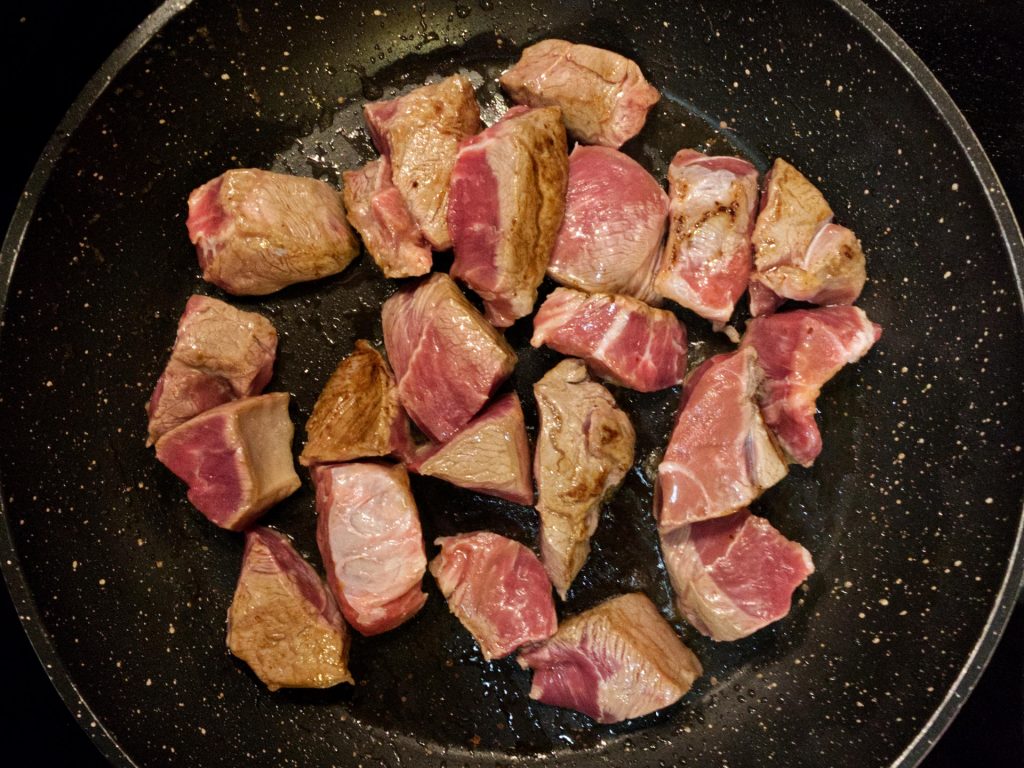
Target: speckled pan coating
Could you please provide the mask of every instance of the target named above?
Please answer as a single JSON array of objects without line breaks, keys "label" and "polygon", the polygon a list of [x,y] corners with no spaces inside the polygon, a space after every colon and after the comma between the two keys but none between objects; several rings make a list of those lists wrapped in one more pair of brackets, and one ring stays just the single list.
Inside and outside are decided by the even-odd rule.
[{"label": "speckled pan coating", "polygon": [[[860,3],[801,2],[605,4],[559,3],[543,13],[517,2],[428,2],[422,16],[408,5],[258,2],[243,7],[205,1],[165,5],[116,53],[76,103],[38,165],[4,246],[0,285],[8,286],[0,346],[0,471],[3,481],[0,561],[29,634],[72,711],[116,765],[164,766],[201,754],[201,765],[505,765],[568,765],[666,765],[907,766],[916,763],[955,712],[993,648],[1021,579],[1019,535],[1024,463],[1023,343],[1018,278],[1024,248],[990,166],[959,113],[914,55]],[[791,617],[742,642],[717,646],[682,628],[707,672],[683,702],[655,715],[608,728],[528,700],[529,676],[508,660],[487,665],[434,590],[422,613],[394,633],[353,643],[352,666],[358,685],[330,691],[269,693],[224,650],[224,621],[244,541],[207,523],[187,505],[183,487],[144,449],[144,402],[163,364],[184,301],[202,282],[183,226],[187,193],[229,165],[291,170],[331,181],[373,154],[359,114],[361,104],[461,66],[474,73],[488,120],[496,115],[494,78],[522,46],[550,34],[612,48],[635,58],[664,95],[643,133],[625,149],[659,177],[679,146],[744,154],[763,171],[772,155],[783,154],[820,186],[838,215],[865,242],[871,278],[861,304],[887,331],[871,355],[833,380],[819,402],[826,449],[812,470],[796,469],[755,508],[813,553],[817,568]],[[305,421],[325,378],[357,338],[380,339],[378,305],[392,290],[366,256],[336,277],[237,305],[267,313],[282,333],[274,389],[294,393],[296,423]],[[635,470],[606,512],[565,613],[580,611],[623,589],[646,591],[667,614],[671,605],[649,514],[650,483]],[[415,477],[426,539],[485,527],[530,543],[536,534],[533,511]],[[675,394],[616,393],[638,427],[640,463],[665,441]],[[295,537],[302,554],[315,562],[313,495],[308,485],[265,519]],[[523,359],[513,378],[531,425],[537,418],[529,387],[558,357],[529,349],[527,321],[509,332]],[[693,362],[721,347],[707,325],[687,314]]]}]

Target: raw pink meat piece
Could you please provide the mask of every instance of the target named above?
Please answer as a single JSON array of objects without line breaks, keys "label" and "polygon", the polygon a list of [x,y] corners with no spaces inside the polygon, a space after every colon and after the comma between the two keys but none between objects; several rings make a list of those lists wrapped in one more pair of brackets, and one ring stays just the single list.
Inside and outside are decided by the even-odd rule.
[{"label": "raw pink meat piece", "polygon": [[671,203],[669,235],[655,283],[658,293],[712,321],[719,327],[729,322],[736,303],[747,289],[752,266],[752,247],[751,238],[758,202],[758,173],[752,164],[739,158],[723,156],[706,156],[689,148],[677,153],[668,170]]},{"label": "raw pink meat piece", "polygon": [[609,148],[577,145],[569,158],[569,171],[565,213],[548,267],[548,275],[563,285],[589,292],[617,293],[633,296],[650,304],[660,300],[652,285],[661,255],[661,245],[667,222],[668,198],[658,183],[641,165],[625,154]]},{"label": "raw pink meat piece", "polygon": [[345,464],[319,465],[311,471],[316,488],[317,542],[327,573],[327,581],[347,621],[364,636],[376,635],[399,626],[418,612],[426,600],[421,584],[427,565],[420,522],[404,467],[366,462],[354,462]]},{"label": "raw pink meat piece", "polygon": [[291,446],[294,429],[288,414],[289,394],[272,393],[233,401],[204,412],[163,435],[156,443],[156,457],[189,486],[188,498],[201,513],[220,527],[232,530],[244,530],[274,504],[292,494],[301,485],[294,468]]},{"label": "raw pink meat piece", "polygon": [[483,318],[445,273],[435,273],[416,285],[404,288],[385,301],[382,312],[384,342],[394,371],[402,404],[411,418],[434,442],[446,442],[467,424],[514,369],[517,357],[502,335]]},{"label": "raw pink meat piece", "polygon": [[595,373],[608,381],[643,392],[652,392],[679,384],[685,376],[687,364],[686,330],[676,316],[668,311],[653,308],[633,297],[611,294],[587,294],[573,289],[559,288],[550,294],[535,315],[531,346],[545,345],[563,354],[582,358]]},{"label": "raw pink meat piece", "polygon": [[557,630],[557,621],[550,583],[539,560],[533,552],[518,542],[491,532],[481,531],[436,539],[442,550],[429,566],[452,611],[476,640],[486,661],[503,658],[521,646],[547,639]]},{"label": "raw pink meat piece", "polygon": [[800,545],[787,539],[766,520],[742,509],[735,514],[682,526],[661,536],[665,564],[673,585],[678,609],[697,630],[717,641],[737,640],[785,617],[789,613],[793,592],[815,570],[810,554]]},{"label": "raw pink meat piece", "polygon": [[431,270],[433,253],[407,207],[405,200],[391,181],[391,167],[386,157],[368,163],[358,170],[343,172],[343,196],[349,222],[359,233],[368,252],[388,279],[423,275]]},{"label": "raw pink meat piece", "polygon": [[750,503],[787,474],[787,467],[764,422],[756,397],[763,373],[758,365],[756,352],[749,348],[712,357],[695,370],[686,381],[677,420],[658,471],[655,492],[655,510],[660,530],[664,533],[684,524],[731,514]]},{"label": "raw pink meat piece", "polygon": [[791,461],[809,467],[821,452],[822,440],[815,418],[817,398],[821,388],[845,365],[855,363],[868,352],[881,335],[881,327],[870,321],[861,309],[847,305],[806,310],[797,310],[753,319],[747,325],[741,346],[756,349],[765,377],[758,397],[765,421]]}]

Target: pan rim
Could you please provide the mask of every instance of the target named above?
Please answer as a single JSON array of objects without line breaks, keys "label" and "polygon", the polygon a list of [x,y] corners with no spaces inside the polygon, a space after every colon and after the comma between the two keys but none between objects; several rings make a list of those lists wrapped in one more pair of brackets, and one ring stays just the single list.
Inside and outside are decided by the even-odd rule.
[{"label": "pan rim", "polygon": [[[903,39],[862,0],[830,0],[872,36],[901,65],[937,111],[967,159],[995,219],[1010,263],[1018,298],[1018,313],[1024,323],[1024,239],[1001,181],[971,125],[938,79]],[[173,18],[192,4],[193,0],[167,0],[142,21],[101,65],[73,102],[45,146],[30,175],[13,214],[0,249],[0,325],[6,310],[7,295],[23,239],[34,214],[35,206],[70,137],[116,75]],[[0,568],[24,631],[52,685],[87,736],[112,765],[131,768],[139,766],[94,712],[73,681],[41,620],[14,546],[10,518],[0,479]],[[982,674],[1005,631],[1009,617],[1024,586],[1024,512],[1022,508],[1006,571],[980,634],[943,699],[903,751],[891,762],[891,768],[911,768],[921,761],[953,721]]]}]

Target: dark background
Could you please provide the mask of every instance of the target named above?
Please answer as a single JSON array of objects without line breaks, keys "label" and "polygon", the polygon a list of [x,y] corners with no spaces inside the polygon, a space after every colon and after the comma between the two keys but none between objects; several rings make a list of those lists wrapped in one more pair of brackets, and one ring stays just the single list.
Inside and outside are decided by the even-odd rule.
[{"label": "dark background", "polygon": [[[4,73],[6,167],[0,202],[0,220],[7,222],[41,149],[82,87],[111,52],[158,3],[147,0],[131,2],[64,0],[7,0],[0,14],[0,72]],[[909,43],[947,88],[979,136],[1005,186],[1019,220],[1024,216],[1024,4],[1021,0],[874,0],[869,4]],[[7,765],[102,767],[107,765],[72,718],[49,683],[20,626],[6,591],[0,588],[0,649],[6,672],[0,706],[0,760]],[[922,765],[926,768],[1024,766],[1024,607],[1019,605],[985,675],[948,731]]]}]

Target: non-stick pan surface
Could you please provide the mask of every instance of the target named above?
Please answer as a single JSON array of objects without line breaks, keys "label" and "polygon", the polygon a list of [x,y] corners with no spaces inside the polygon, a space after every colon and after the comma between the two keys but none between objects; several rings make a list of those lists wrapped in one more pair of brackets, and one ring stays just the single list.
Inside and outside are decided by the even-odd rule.
[{"label": "non-stick pan surface", "polygon": [[[120,764],[232,766],[264,761],[281,765],[702,764],[911,765],[937,735],[990,652],[1020,581],[1019,537],[1022,464],[1020,240],[990,167],[958,113],[913,55],[862,5],[821,3],[590,5],[428,3],[417,7],[198,3],[161,9],[114,58],[76,107],[40,163],[4,247],[5,316],[0,341],[4,570],[32,638],[71,707],[90,712],[100,746]],[[773,155],[784,155],[821,183],[841,222],[855,228],[867,247],[872,280],[861,304],[887,331],[870,357],[832,382],[820,402],[826,450],[812,471],[797,470],[757,505],[780,529],[812,550],[818,568],[787,620],[737,644],[713,644],[680,627],[708,672],[684,702],[650,717],[610,728],[527,700],[528,676],[508,660],[485,665],[436,592],[418,618],[389,635],[355,643],[355,688],[270,694],[223,649],[223,623],[241,553],[241,538],[210,526],[186,503],[182,487],[144,450],[144,402],[163,363],[185,298],[203,285],[184,231],[184,201],[190,189],[231,165],[270,167],[332,180],[373,153],[358,116],[361,102],[460,68],[475,74],[487,115],[495,115],[493,77],[528,42],[555,34],[633,55],[665,95],[643,134],[626,149],[658,175],[681,145],[745,154],[763,169]],[[303,423],[325,377],[358,337],[379,340],[378,304],[393,288],[364,257],[339,277],[242,304],[269,313],[283,335],[273,389],[293,392],[295,422]],[[602,517],[593,555],[563,613],[572,613],[625,589],[642,589],[672,614],[649,517],[650,483],[637,470]],[[486,527],[532,542],[533,512],[422,481],[416,487],[428,536]],[[617,391],[639,426],[642,459],[662,446],[677,393],[643,396]],[[309,485],[267,517],[316,562]],[[534,419],[529,386],[557,357],[527,350],[528,324],[519,324],[509,337],[525,353],[514,382]],[[685,313],[695,361],[722,344],[706,325]]]}]

